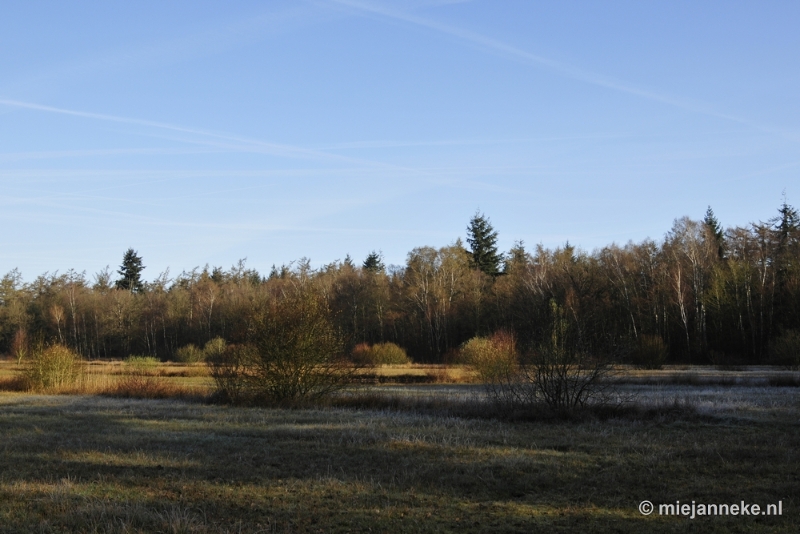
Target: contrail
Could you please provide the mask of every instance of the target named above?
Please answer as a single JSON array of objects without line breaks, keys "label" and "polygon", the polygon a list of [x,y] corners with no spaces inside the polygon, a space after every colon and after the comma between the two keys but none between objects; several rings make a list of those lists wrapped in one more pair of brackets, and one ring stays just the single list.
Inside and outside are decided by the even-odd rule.
[{"label": "contrail", "polygon": [[159,129],[191,134],[240,143],[253,148],[258,147],[273,155],[296,158],[309,159],[334,160],[339,162],[356,163],[364,165],[394,167],[383,163],[348,157],[284,144],[272,143],[204,130],[185,127],[167,123],[98,113],[80,111],[9,99],[0,99],[0,105],[92,119],[97,120],[150,127]]},{"label": "contrail", "polygon": [[783,130],[759,125],[740,117],[716,111],[704,104],[659,93],[637,87],[623,81],[589,71],[520,49],[514,46],[484,35],[417,16],[358,0],[330,0],[334,3],[361,11],[412,24],[454,37],[468,44],[504,55],[522,63],[540,66],[559,73],[569,78],[593,85],[621,92],[689,111],[742,124],[768,133],[780,135],[795,141],[800,140],[797,134]]}]

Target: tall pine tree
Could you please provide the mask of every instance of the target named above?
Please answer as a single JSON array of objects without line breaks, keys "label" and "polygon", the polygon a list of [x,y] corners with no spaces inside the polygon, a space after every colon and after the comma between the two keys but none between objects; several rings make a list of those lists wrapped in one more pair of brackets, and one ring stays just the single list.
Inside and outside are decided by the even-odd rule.
[{"label": "tall pine tree", "polygon": [[492,226],[489,219],[477,211],[471,220],[467,229],[467,241],[471,248],[470,252],[472,265],[476,268],[491,276],[496,276],[500,274],[500,268],[503,260],[502,255],[498,253],[497,244],[497,233]]},{"label": "tall pine tree", "polygon": [[117,272],[122,277],[116,283],[116,288],[119,289],[127,290],[133,293],[137,293],[143,290],[143,283],[141,279],[141,271],[145,268],[142,264],[142,258],[130,247],[125,253],[123,259],[122,264]]},{"label": "tall pine tree", "polygon": [[721,259],[724,257],[725,251],[724,234],[721,226],[714,214],[710,205],[708,208],[703,221],[711,236],[714,240],[717,250],[718,257]]}]

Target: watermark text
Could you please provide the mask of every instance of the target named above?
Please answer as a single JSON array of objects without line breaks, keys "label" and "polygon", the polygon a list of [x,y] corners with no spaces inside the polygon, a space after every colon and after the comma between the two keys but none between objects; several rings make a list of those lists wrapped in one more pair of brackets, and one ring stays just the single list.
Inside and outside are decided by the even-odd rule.
[{"label": "watermark text", "polygon": [[781,516],[783,512],[782,501],[768,504],[764,506],[743,501],[736,503],[699,503],[695,501],[687,502],[676,501],[672,503],[664,503],[656,505],[646,500],[639,503],[639,510],[642,515],[650,515],[655,512],[662,516],[682,516],[692,519],[705,516]]}]

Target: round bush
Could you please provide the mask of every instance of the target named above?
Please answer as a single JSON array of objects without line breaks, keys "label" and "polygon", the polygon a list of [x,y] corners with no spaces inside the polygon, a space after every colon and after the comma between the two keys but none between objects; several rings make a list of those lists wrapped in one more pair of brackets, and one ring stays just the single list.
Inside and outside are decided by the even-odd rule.
[{"label": "round bush", "polygon": [[371,346],[367,343],[363,343],[356,345],[351,353],[351,358],[354,363],[362,365],[403,365],[412,362],[404,349],[396,344],[391,342],[378,343]]},{"label": "round bush", "polygon": [[372,346],[373,357],[376,364],[381,365],[401,365],[410,363],[410,360],[405,350],[401,347],[391,342],[384,343],[379,343]]},{"label": "round bush", "polygon": [[215,337],[206,343],[203,349],[203,360],[208,361],[218,358],[225,353],[226,347],[226,341],[220,337]]},{"label": "round bush", "polygon": [[194,363],[203,361],[205,358],[204,352],[193,344],[189,344],[179,348],[176,352],[176,357],[177,361],[185,363]]},{"label": "round bush", "polygon": [[503,380],[515,374],[518,364],[518,358],[513,337],[499,332],[490,338],[475,337],[464,343],[461,348],[461,357],[465,363],[471,364],[483,382],[492,383]]},{"label": "round bush", "polygon": [[82,370],[81,359],[78,355],[63,345],[54,345],[43,349],[36,350],[25,370],[24,376],[29,388],[36,390],[48,390],[73,385],[77,382]]}]

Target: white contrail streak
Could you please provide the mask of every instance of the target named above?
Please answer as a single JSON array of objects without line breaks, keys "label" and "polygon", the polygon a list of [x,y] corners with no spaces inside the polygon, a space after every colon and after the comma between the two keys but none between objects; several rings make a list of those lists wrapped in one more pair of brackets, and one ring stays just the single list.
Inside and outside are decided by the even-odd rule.
[{"label": "white contrail streak", "polygon": [[375,166],[388,166],[382,163],[353,158],[284,144],[272,143],[204,130],[191,128],[160,122],[119,116],[74,110],[9,99],[0,99],[0,105],[19,108],[78,117],[111,122],[135,125],[196,135],[240,143],[252,148],[257,148],[269,154],[286,157],[305,159],[332,160],[341,162],[365,164]]},{"label": "white contrail streak", "polygon": [[532,53],[490,37],[475,32],[444,24],[428,19],[359,0],[330,0],[334,3],[364,12],[412,24],[454,37],[465,43],[506,56],[522,63],[544,67],[569,78],[593,85],[625,93],[685,110],[742,124],[768,133],[780,135],[794,141],[800,140],[796,133],[760,125],[740,117],[716,111],[704,104],[643,89],[617,79],[585,70],[574,66]]}]

